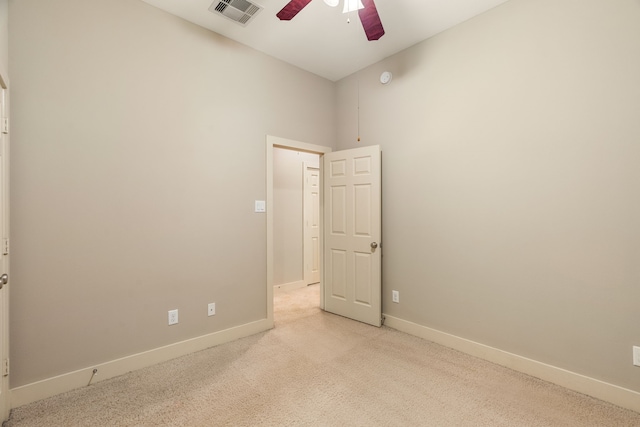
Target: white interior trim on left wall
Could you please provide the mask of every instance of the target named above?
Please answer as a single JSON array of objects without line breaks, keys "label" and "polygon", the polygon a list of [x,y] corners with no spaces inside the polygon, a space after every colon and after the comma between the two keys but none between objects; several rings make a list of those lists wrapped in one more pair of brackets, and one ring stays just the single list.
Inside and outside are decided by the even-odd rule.
[{"label": "white interior trim on left wall", "polygon": [[273,325],[266,318],[257,321],[220,331],[183,341],[89,367],[11,389],[11,406],[15,408],[33,402],[88,385],[94,368],[99,370],[91,383],[98,382],[182,356],[259,333],[271,329]]}]

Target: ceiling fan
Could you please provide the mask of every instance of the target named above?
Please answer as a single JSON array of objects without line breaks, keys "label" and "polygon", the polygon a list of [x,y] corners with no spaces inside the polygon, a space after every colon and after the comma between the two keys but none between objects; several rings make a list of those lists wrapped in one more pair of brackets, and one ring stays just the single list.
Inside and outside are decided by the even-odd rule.
[{"label": "ceiling fan", "polygon": [[[344,0],[344,8],[343,13],[357,10],[366,35],[369,41],[377,40],[385,34],[382,24],[375,5],[374,0]],[[291,0],[275,15],[281,20],[290,20],[296,16],[301,10],[309,4],[312,0]],[[338,5],[339,0],[323,0],[328,5],[334,7]]]}]

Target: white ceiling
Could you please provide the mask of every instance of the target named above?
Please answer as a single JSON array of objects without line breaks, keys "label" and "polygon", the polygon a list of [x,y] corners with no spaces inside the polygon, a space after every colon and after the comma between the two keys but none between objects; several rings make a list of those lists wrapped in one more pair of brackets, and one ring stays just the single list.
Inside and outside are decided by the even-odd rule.
[{"label": "white ceiling", "polygon": [[386,33],[379,41],[368,41],[360,23],[357,13],[351,13],[351,23],[347,24],[347,15],[342,14],[342,0],[339,7],[332,8],[326,5],[323,0],[314,0],[291,21],[280,21],[275,14],[290,0],[250,0],[265,8],[245,27],[207,10],[215,0],[142,0],[147,3],[281,60],[331,80],[336,81],[505,2],[508,0],[374,0]]}]

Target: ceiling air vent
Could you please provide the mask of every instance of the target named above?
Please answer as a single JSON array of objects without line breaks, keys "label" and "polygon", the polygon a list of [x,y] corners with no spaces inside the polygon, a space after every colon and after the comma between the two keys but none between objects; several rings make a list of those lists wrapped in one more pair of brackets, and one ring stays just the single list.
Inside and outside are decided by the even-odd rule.
[{"label": "ceiling air vent", "polygon": [[247,0],[215,0],[208,9],[213,13],[221,15],[243,26],[245,26],[264,8]]}]

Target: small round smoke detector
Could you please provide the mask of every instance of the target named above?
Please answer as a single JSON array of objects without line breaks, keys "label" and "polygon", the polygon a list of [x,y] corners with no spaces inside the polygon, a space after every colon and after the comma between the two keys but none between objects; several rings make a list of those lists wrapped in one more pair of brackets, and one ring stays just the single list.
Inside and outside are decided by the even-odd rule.
[{"label": "small round smoke detector", "polygon": [[386,71],[382,73],[380,77],[380,82],[385,85],[390,83],[392,79],[392,73],[387,71]]}]

